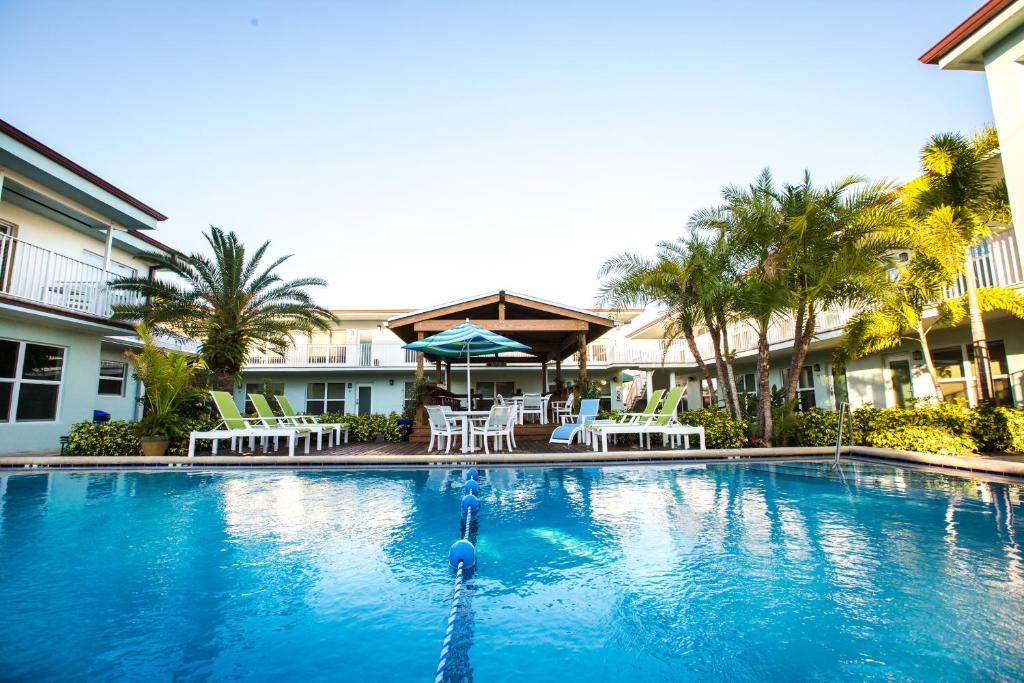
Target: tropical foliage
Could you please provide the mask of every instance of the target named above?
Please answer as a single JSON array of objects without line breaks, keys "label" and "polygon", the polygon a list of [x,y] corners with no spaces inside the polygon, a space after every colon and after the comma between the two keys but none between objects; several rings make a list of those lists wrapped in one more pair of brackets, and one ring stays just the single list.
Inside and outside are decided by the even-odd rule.
[{"label": "tropical foliage", "polygon": [[[788,402],[795,402],[799,375],[806,360],[807,348],[815,333],[818,313],[834,305],[855,305],[878,295],[893,249],[904,246],[903,220],[893,185],[851,177],[831,186],[818,187],[807,173],[799,183],[778,186],[767,169],[751,185],[723,188],[721,205],[695,212],[688,224],[688,234],[675,241],[660,243],[654,259],[628,252],[607,260],[598,274],[604,279],[598,296],[603,303],[618,307],[656,302],[668,312],[665,345],[684,338],[700,369],[703,381],[711,388],[712,375],[695,337],[707,331],[717,384],[728,416],[734,419],[754,418],[756,442],[769,445],[778,433],[773,424],[769,345],[769,333],[780,325],[793,324],[794,343],[785,395]],[[751,417],[737,392],[730,327],[742,322],[752,327],[758,338],[758,397]]]},{"label": "tropical foliage", "polygon": [[125,356],[133,366],[136,378],[140,380],[145,388],[142,419],[136,424],[139,435],[145,437],[174,437],[179,435],[183,428],[183,406],[202,392],[196,387],[196,379],[204,368],[202,361],[196,361],[187,354],[160,348],[146,325],[140,323],[136,328],[137,334],[143,342],[143,348],[141,352],[126,351]]},{"label": "tropical foliage", "polygon": [[[912,257],[906,263],[894,265],[888,285],[847,324],[844,340],[836,355],[839,362],[900,346],[905,340],[918,344],[934,387],[935,400],[944,401],[937,370],[933,362],[928,335],[936,328],[947,327],[969,319],[976,357],[989,358],[982,313],[1001,309],[1024,319],[1024,298],[1016,291],[1000,287],[977,288],[971,250],[979,239],[991,236],[992,226],[1009,223],[1009,209],[1005,185],[993,156],[998,144],[994,129],[987,127],[971,138],[950,133],[933,136],[921,151],[922,174],[903,188],[902,199]],[[982,402],[991,398],[987,361],[977,363]],[[957,298],[947,298],[948,289],[958,278],[963,278],[965,292]]]},{"label": "tropical foliage", "polygon": [[249,353],[257,347],[283,352],[293,340],[293,333],[326,329],[334,319],[331,313],[313,302],[305,288],[327,284],[321,278],[305,277],[285,282],[275,271],[291,256],[284,256],[264,264],[270,242],[264,242],[250,255],[236,234],[212,226],[206,237],[212,255],[197,253],[180,256],[152,253],[145,258],[173,276],[169,279],[123,278],[113,283],[114,288],[143,295],[146,303],[115,306],[115,319],[146,322],[155,331],[195,339],[201,343],[201,355],[210,369],[216,388],[231,389],[238,377]]}]

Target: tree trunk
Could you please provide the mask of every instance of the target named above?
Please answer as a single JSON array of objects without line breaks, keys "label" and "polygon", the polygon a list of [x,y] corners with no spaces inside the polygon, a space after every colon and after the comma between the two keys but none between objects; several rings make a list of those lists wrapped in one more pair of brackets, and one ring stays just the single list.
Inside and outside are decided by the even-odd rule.
[{"label": "tree trunk", "polygon": [[[720,332],[717,327],[709,326],[709,332],[711,336],[718,382],[719,390],[723,392],[723,400],[726,396],[725,393],[726,378],[721,348]],[[727,408],[727,412],[731,412],[731,409],[726,402]],[[718,408],[718,401],[716,396],[715,407]],[[712,396],[715,397],[715,392],[712,392]]]},{"label": "tree trunk", "polygon": [[692,326],[684,324],[683,329],[684,337],[688,347],[698,366],[702,377],[706,383],[710,394],[712,387],[712,375],[697,346]]},{"label": "tree trunk", "polygon": [[773,426],[772,417],[772,398],[769,384],[770,362],[767,326],[759,330],[758,343],[758,359],[757,363],[758,381],[757,435],[762,446],[771,446]]},{"label": "tree trunk", "polygon": [[941,389],[938,373],[933,363],[932,357],[927,339],[927,334],[922,323],[918,321],[916,328],[923,357],[927,370],[932,381],[937,402],[941,403],[944,402],[944,396]]},{"label": "tree trunk", "polygon": [[728,326],[722,316],[718,315],[718,321],[722,336],[722,354],[725,361],[726,385],[726,399],[728,403],[732,417],[739,419],[743,417],[738,398],[735,379],[733,354],[729,346],[728,339]]},{"label": "tree trunk", "polygon": [[237,374],[229,371],[219,370],[215,370],[211,372],[211,384],[215,390],[222,391],[234,392],[236,384],[238,378]]},{"label": "tree trunk", "polygon": [[977,378],[977,394],[979,403],[992,403],[993,389],[990,368],[990,357],[987,344],[986,334],[977,295],[977,288],[971,246],[965,247],[965,265],[964,269],[972,344],[974,353]]},{"label": "tree trunk", "polygon": [[804,312],[799,316],[802,324],[794,327],[794,345],[788,381],[786,388],[786,398],[787,402],[795,400],[799,387],[800,375],[805,364],[810,342],[814,335],[816,323],[816,313],[812,305],[805,305]]}]

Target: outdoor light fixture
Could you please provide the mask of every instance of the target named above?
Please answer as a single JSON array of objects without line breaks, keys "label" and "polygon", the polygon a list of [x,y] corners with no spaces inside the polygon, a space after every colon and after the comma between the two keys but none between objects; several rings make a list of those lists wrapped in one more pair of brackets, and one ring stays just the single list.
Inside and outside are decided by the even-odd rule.
[{"label": "outdoor light fixture", "polygon": [[817,363],[815,364],[814,365],[814,371],[820,373],[821,371],[821,365]]},{"label": "outdoor light fixture", "polygon": [[612,382],[618,382],[618,376],[613,376],[612,378]]},{"label": "outdoor light fixture", "polygon": [[350,389],[350,391],[353,387],[353,385],[350,381],[347,385],[347,389]]},{"label": "outdoor light fixture", "polygon": [[912,355],[913,359],[913,360],[918,361],[922,360],[922,352],[919,350],[915,350]]},{"label": "outdoor light fixture", "polygon": [[394,379],[389,379],[389,385],[392,386],[394,385]]}]

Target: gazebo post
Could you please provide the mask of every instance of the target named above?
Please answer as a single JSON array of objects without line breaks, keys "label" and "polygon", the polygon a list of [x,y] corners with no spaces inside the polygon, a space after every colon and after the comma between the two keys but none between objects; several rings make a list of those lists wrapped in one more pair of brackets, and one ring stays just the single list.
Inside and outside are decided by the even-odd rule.
[{"label": "gazebo post", "polygon": [[451,391],[451,360],[445,360],[445,388],[449,391]]},{"label": "gazebo post", "polygon": [[555,382],[560,386],[562,385],[563,381],[561,362],[561,358],[556,356],[555,361]]},{"label": "gazebo post", "polygon": [[435,384],[441,384],[442,380],[442,365],[439,357],[435,362]]},{"label": "gazebo post", "polygon": [[587,345],[586,334],[583,330],[577,333],[579,364],[579,381],[581,385],[588,381],[587,358]]},{"label": "gazebo post", "polygon": [[543,394],[547,391],[548,383],[548,368],[547,361],[545,358],[541,363],[541,393]]},{"label": "gazebo post", "polygon": [[[416,370],[415,375],[417,380],[422,380],[424,377],[424,353],[420,351],[417,351],[416,356]],[[424,332],[417,332],[417,340],[422,340],[424,337]]]}]

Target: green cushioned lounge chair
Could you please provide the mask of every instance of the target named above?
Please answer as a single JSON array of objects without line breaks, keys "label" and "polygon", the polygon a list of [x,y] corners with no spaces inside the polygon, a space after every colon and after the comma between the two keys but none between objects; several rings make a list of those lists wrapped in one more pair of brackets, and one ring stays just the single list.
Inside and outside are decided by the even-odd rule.
[{"label": "green cushioned lounge chair", "polygon": [[318,439],[317,444],[317,450],[322,450],[323,433],[319,430],[314,430],[308,427],[294,425],[289,421],[278,418],[274,413],[265,395],[251,392],[248,396],[254,408],[260,421],[265,428],[272,429],[289,429],[294,431],[298,438],[306,438],[306,453],[309,453],[309,438],[311,434],[316,433]]},{"label": "green cushioned lounge chair", "polygon": [[289,419],[294,425],[310,427],[315,430],[318,426],[323,431],[330,431],[334,434],[333,444],[340,444],[343,438],[345,444],[349,442],[349,429],[347,425],[337,423],[327,424],[321,424],[316,416],[300,413],[293,408],[288,398],[283,395],[276,395],[275,398],[282,412],[283,419]]}]

